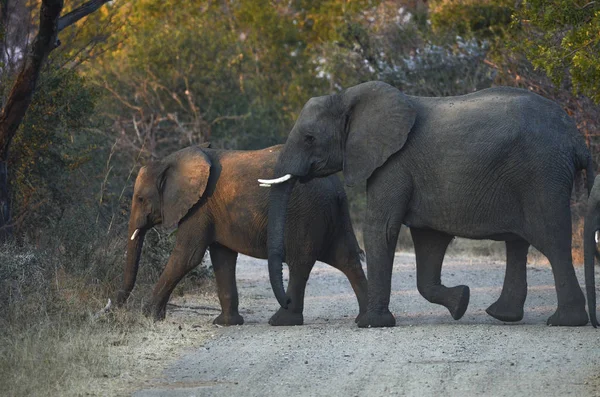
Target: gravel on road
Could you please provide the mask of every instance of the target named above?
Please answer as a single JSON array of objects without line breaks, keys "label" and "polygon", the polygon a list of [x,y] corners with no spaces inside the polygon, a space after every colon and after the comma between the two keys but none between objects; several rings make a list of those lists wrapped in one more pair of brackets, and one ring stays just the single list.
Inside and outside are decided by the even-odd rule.
[{"label": "gravel on road", "polygon": [[[528,294],[523,321],[513,324],[503,323],[487,315],[484,310],[500,296],[505,268],[505,263],[481,257],[449,257],[445,259],[442,280],[447,287],[465,283],[472,289],[469,309],[461,320],[455,322],[444,307],[428,303],[417,291],[414,254],[397,254],[395,260],[390,308],[397,318],[397,327],[382,329],[358,329],[354,323],[358,305],[349,283],[340,271],[319,262],[312,271],[306,293],[304,318],[305,326],[273,327],[266,323],[278,307],[269,285],[266,262],[243,256],[239,256],[237,275],[240,298],[240,312],[247,322],[242,326],[216,328],[211,322],[218,312],[217,298],[187,296],[173,300],[178,305],[168,307],[167,321],[177,321],[178,316],[197,316],[200,326],[214,329],[214,336],[200,348],[191,350],[163,371],[162,377],[152,381],[148,387],[136,392],[134,396],[320,396],[376,396],[391,395],[414,396],[440,395],[449,396],[537,396],[600,396],[600,330],[590,327],[549,327],[544,324],[557,306],[551,267],[546,264],[528,265]],[[583,287],[583,268],[577,267],[577,275]]]}]

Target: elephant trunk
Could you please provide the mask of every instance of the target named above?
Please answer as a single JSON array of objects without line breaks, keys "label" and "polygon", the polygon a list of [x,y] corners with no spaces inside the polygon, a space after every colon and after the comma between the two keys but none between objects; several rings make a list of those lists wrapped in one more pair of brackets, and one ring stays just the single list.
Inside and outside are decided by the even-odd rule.
[{"label": "elephant trunk", "polygon": [[585,220],[584,231],[584,266],[586,290],[589,314],[591,324],[596,328],[598,325],[596,314],[596,302],[595,279],[595,261],[594,259],[597,254],[597,243],[596,238],[598,231],[600,228],[600,217],[596,212],[592,196],[590,196],[590,201],[588,204],[588,209]]},{"label": "elephant trunk", "polygon": [[134,221],[130,221],[128,237],[127,251],[122,288],[117,292],[116,304],[118,307],[122,306],[127,300],[134,286],[136,279],[144,238],[146,233],[146,229],[140,229],[133,226]]},{"label": "elephant trunk", "polygon": [[287,309],[289,303],[289,299],[286,295],[283,283],[282,268],[282,264],[285,257],[285,237],[284,235],[288,202],[296,180],[296,178],[292,178],[291,180],[271,187],[269,203],[267,244],[268,250],[268,266],[271,285],[276,298],[282,308]]}]

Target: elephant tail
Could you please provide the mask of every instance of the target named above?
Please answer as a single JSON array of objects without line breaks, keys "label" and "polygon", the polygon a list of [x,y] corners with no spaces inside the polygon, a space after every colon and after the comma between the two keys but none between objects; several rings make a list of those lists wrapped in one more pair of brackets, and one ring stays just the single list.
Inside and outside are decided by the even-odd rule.
[{"label": "elephant tail", "polygon": [[585,170],[586,174],[586,184],[588,195],[590,194],[594,184],[595,172],[594,162],[592,156],[584,138],[580,133],[577,132],[573,134],[574,139],[572,149],[572,157],[576,171]]},{"label": "elephant tail", "polygon": [[[585,166],[586,172],[586,182],[588,194],[588,207],[593,204],[591,203],[592,199],[590,196],[595,184],[595,169],[593,160],[589,151],[587,157],[587,162]],[[597,250],[593,250],[595,251],[595,257],[600,261],[600,254]],[[600,181],[597,185],[596,190],[600,190]],[[584,222],[589,222],[587,214]]]},{"label": "elephant tail", "polygon": [[589,196],[591,192],[594,185],[595,175],[594,165],[591,156],[590,157],[589,155],[588,160],[586,167],[586,174],[587,186],[588,196]]}]

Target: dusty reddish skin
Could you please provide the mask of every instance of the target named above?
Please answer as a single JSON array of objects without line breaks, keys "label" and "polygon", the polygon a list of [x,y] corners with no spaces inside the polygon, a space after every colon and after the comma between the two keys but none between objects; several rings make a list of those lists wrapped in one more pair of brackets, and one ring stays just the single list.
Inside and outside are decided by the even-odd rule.
[{"label": "dusty reddish skin", "polygon": [[[145,232],[151,227],[162,222],[171,223],[175,213],[178,226],[176,245],[167,265],[155,286],[144,312],[158,319],[163,319],[169,296],[179,281],[201,261],[208,247],[214,269],[222,312],[213,322],[225,325],[242,324],[243,320],[238,311],[238,296],[235,277],[236,260],[239,253],[262,259],[267,259],[267,215],[270,189],[258,185],[257,178],[271,178],[281,145],[257,151],[228,151],[203,148],[188,148],[141,169],[135,184],[129,226],[129,237],[123,285],[117,296],[117,305],[124,304],[134,286]],[[290,277],[287,293],[290,303],[286,309],[281,308],[269,321],[274,325],[299,325],[303,323],[302,315],[305,285],[315,261],[319,260],[339,269],[347,276],[356,294],[361,314],[366,310],[367,294],[367,282],[360,263],[360,249],[352,230],[345,193],[338,178],[334,176],[297,185],[291,196],[288,214],[290,221],[285,231],[285,258],[290,268]],[[191,179],[199,181],[196,185],[181,187]],[[134,240],[130,239],[136,229],[140,231]],[[176,184],[179,190],[174,194],[168,189],[174,189]],[[200,181],[204,172],[209,179]],[[264,277],[268,277],[266,262]],[[168,197],[176,197],[175,202]]]}]

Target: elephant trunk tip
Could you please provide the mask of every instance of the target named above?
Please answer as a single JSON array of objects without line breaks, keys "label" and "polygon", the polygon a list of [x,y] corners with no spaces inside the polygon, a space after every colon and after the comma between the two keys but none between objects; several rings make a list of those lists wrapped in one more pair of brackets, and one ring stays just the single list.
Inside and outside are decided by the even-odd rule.
[{"label": "elephant trunk tip", "polygon": [[277,297],[278,302],[283,309],[287,310],[291,302],[291,300],[289,297],[285,296],[281,297]]},{"label": "elephant trunk tip", "polygon": [[283,282],[282,267],[282,260],[279,258],[270,257],[269,262],[269,270],[271,287],[278,302],[282,308],[287,309],[291,301],[289,297],[285,293]]},{"label": "elephant trunk tip", "polygon": [[97,319],[103,315],[109,313],[112,307],[112,303],[111,299],[108,299],[107,305],[102,309],[97,312],[94,316],[94,319]]}]

